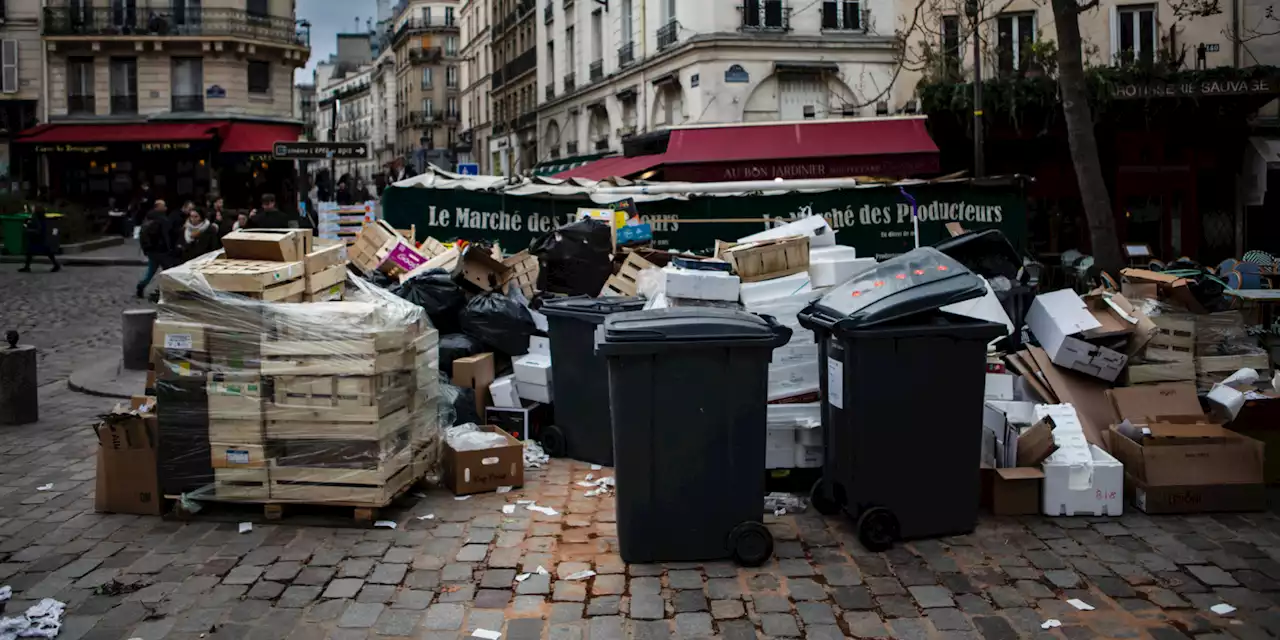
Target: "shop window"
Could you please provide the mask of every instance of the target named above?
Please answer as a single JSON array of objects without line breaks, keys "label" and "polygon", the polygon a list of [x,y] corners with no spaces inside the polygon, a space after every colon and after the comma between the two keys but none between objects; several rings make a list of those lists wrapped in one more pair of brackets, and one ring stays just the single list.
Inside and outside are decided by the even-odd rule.
[{"label": "shop window", "polygon": [[248,62],[247,72],[248,74],[248,91],[252,94],[269,94],[271,89],[271,72],[270,63],[266,61],[254,61],[252,60]]},{"label": "shop window", "polygon": [[1155,5],[1130,5],[1115,7],[1113,15],[1113,44],[1118,62],[1123,64],[1136,62],[1149,65],[1154,61],[1154,53],[1157,40],[1157,29]]},{"label": "shop window", "polygon": [[1031,52],[1032,45],[1035,39],[1035,17],[1033,13],[1005,14],[998,17],[997,28],[998,32],[997,41],[998,69],[1002,75],[1010,75],[1017,71],[1024,71]]}]

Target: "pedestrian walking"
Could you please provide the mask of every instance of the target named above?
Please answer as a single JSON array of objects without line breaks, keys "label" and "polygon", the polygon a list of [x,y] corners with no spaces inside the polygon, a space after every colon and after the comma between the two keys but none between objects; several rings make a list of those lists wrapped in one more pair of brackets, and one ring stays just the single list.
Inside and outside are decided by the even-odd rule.
[{"label": "pedestrian walking", "polygon": [[41,205],[36,205],[31,215],[24,224],[25,245],[25,263],[19,272],[30,272],[32,259],[36,255],[43,255],[48,257],[53,266],[51,272],[57,272],[62,269],[55,256],[52,229],[46,214],[45,208]]},{"label": "pedestrian walking", "polygon": [[152,212],[148,213],[139,230],[139,245],[148,261],[146,272],[136,287],[136,297],[141,298],[145,297],[145,290],[157,272],[169,266],[173,256],[172,236],[166,205],[163,200],[156,200]]},{"label": "pedestrian walking", "polygon": [[142,182],[140,193],[135,197],[132,209],[134,226],[139,226],[154,208],[155,200],[151,192],[149,183]]},{"label": "pedestrian walking", "polygon": [[220,238],[218,234],[218,226],[210,221],[198,210],[193,207],[187,213],[187,218],[182,231],[182,243],[179,249],[179,256],[180,262],[186,262],[203,255],[216,250],[220,247]]},{"label": "pedestrian walking", "polygon": [[276,197],[272,194],[263,194],[262,199],[262,208],[251,212],[246,229],[280,229],[289,228],[289,216],[277,208]]}]

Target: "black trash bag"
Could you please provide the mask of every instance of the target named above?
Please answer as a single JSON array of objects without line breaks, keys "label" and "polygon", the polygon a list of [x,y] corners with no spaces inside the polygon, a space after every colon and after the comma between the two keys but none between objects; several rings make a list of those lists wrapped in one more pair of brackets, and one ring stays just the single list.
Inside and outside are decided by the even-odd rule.
[{"label": "black trash bag", "polygon": [[439,340],[439,370],[446,375],[452,376],[453,364],[456,359],[468,357],[485,351],[485,347],[482,342],[468,335],[462,333],[442,334]]},{"label": "black trash bag", "polygon": [[415,276],[391,289],[392,293],[423,308],[426,312],[432,324],[441,334],[456,333],[461,330],[458,314],[466,305],[466,295],[452,279],[450,273],[442,269],[433,269]]},{"label": "black trash bag", "polygon": [[584,219],[557,229],[542,236],[531,244],[530,253],[539,257],[540,269],[537,283],[539,291],[576,295],[597,296],[612,273],[611,253],[613,248],[612,231],[609,225],[593,219]]},{"label": "black trash bag", "polygon": [[528,351],[529,337],[537,331],[531,314],[527,308],[508,297],[498,293],[487,293],[474,297],[460,314],[460,319],[463,332],[484,343],[487,347],[510,356],[525,355]]},{"label": "black trash bag", "polygon": [[366,280],[382,288],[390,288],[396,286],[397,283],[395,279],[388,275],[376,270],[363,276]]},{"label": "black trash bag", "polygon": [[443,372],[439,372],[439,383],[441,396],[449,402],[439,403],[438,412],[441,425],[452,426],[469,423],[482,424],[476,408],[475,393],[474,389],[458,387],[452,384],[450,376]]}]

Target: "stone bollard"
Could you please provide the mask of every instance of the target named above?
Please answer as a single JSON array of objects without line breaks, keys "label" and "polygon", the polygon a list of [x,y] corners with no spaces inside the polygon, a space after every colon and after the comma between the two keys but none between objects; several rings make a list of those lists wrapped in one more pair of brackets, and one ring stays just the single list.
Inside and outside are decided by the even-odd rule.
[{"label": "stone bollard", "polygon": [[156,311],[151,309],[133,309],[122,312],[122,359],[124,370],[147,370],[149,365],[153,327],[156,317]]},{"label": "stone bollard", "polygon": [[37,366],[36,347],[28,345],[17,346],[18,335],[16,331],[8,331],[5,337],[8,344],[0,345],[0,425],[23,425],[38,421]]}]

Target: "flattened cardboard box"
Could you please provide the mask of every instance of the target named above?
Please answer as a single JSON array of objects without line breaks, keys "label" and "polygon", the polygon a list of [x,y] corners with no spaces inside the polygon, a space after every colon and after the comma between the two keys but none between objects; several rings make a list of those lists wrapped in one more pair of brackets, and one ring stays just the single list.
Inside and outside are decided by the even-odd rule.
[{"label": "flattened cardboard box", "polygon": [[1135,423],[1148,421],[1161,416],[1186,416],[1203,415],[1194,384],[1188,383],[1165,383],[1108,389],[1105,393],[1110,403],[1114,418],[1112,422],[1117,423],[1127,419]]},{"label": "flattened cardboard box", "polygon": [[508,442],[506,446],[474,451],[456,451],[445,442],[442,477],[446,486],[456,495],[465,495],[493,491],[502,486],[523,487],[523,444],[502,429],[492,426],[481,426],[480,430],[504,435]]}]

